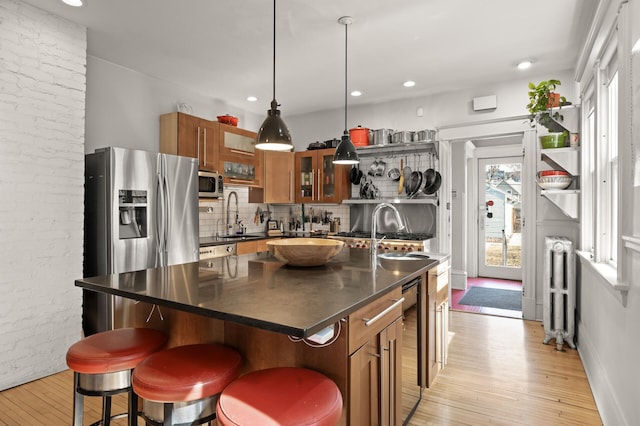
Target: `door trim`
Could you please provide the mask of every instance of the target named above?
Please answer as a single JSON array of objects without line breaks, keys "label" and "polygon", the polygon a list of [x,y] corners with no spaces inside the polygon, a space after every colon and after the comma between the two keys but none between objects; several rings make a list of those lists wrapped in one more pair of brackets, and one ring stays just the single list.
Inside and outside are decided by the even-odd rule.
[{"label": "door trim", "polygon": [[[536,320],[536,284],[535,275],[536,249],[535,245],[536,223],[535,173],[536,165],[536,156],[535,147],[538,142],[535,131],[529,125],[528,120],[523,120],[524,115],[516,117],[509,117],[499,120],[444,126],[438,128],[439,138],[444,141],[457,142],[517,134],[523,134],[523,146],[513,146],[520,150],[519,155],[524,151],[524,162],[522,174],[524,195],[523,200],[523,247],[524,255],[522,260],[523,264],[523,319]],[[478,246],[471,240],[476,232],[477,222],[477,208],[469,210],[468,225],[469,251]],[[473,264],[474,256],[467,251],[467,271],[469,277],[477,276],[477,265]],[[469,177],[477,176],[477,170],[468,169]],[[467,165],[473,167],[476,162],[474,158],[470,158]],[[469,201],[468,206],[477,205],[477,199]],[[475,148],[485,150],[490,148]]]}]

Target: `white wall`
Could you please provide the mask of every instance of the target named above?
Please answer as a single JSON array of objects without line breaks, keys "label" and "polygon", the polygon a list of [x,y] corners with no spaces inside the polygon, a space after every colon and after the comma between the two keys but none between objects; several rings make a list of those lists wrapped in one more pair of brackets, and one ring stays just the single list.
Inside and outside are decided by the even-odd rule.
[{"label": "white wall", "polygon": [[265,117],[269,106],[265,105],[265,115],[261,116],[243,111],[220,100],[207,97],[171,83],[151,77],[92,56],[88,56],[87,64],[86,153],[91,153],[97,148],[108,146],[115,146],[152,151],[159,151],[159,115],[177,111],[177,104],[186,103],[192,107],[193,115],[214,121],[218,115],[231,114],[239,117],[239,126],[248,130],[257,131]]},{"label": "white wall", "polygon": [[[640,58],[638,54],[631,55],[631,45],[639,38],[640,20],[640,2],[633,0],[627,3],[620,10],[618,0],[603,1],[603,25],[594,33],[596,40],[593,57],[597,56],[598,40],[606,40],[610,26],[618,27],[619,57],[619,129],[620,205],[620,233],[636,241],[630,247],[618,249],[618,270],[624,284],[629,285],[629,292],[615,290],[594,268],[588,260],[580,259],[577,307],[578,311],[577,336],[579,349],[604,425],[640,425],[640,405],[638,401],[640,374],[638,359],[640,352],[640,251],[638,243],[640,239],[640,183],[631,177],[640,173],[637,150],[640,131],[637,108],[640,104],[640,79],[637,71],[640,67]],[[624,19],[624,12],[630,8],[637,8],[630,21],[634,40],[625,30],[630,22]],[[606,24],[610,16],[623,16],[621,22]]]},{"label": "white wall", "polygon": [[[524,74],[524,77],[484,87],[424,97],[420,97],[378,104],[348,106],[348,127],[352,128],[361,125],[372,129],[387,128],[398,130],[410,130],[432,129],[451,125],[492,120],[528,114],[526,107],[528,100],[528,83],[551,78],[547,75],[540,76]],[[336,109],[298,115],[287,115],[286,121],[296,145],[296,149],[304,149],[311,142],[328,140],[342,135],[344,128],[344,109]],[[569,101],[577,102],[577,88],[573,82],[573,73],[569,69],[555,73],[552,77],[560,79],[563,83],[559,88]],[[472,107],[472,98],[492,94],[497,95],[497,106],[496,110],[473,112]],[[418,117],[416,113],[418,107],[423,109],[423,117]]]},{"label": "white wall", "polygon": [[74,279],[82,276],[83,197],[86,38],[86,29],[15,0],[0,0],[0,169],[0,295],[0,390],[4,389],[66,369],[65,354],[68,347],[81,337],[81,291],[74,286]]}]

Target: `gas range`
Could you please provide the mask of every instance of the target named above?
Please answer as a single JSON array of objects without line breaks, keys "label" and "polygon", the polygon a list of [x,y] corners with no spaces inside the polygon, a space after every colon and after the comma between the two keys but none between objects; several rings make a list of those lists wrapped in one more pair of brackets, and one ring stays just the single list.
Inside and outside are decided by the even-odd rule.
[{"label": "gas range", "polygon": [[[431,241],[435,236],[428,233],[387,233],[383,234],[379,233],[375,235],[378,242],[377,250],[394,251],[431,251]],[[362,231],[357,231],[353,232],[342,232],[330,237],[344,241],[346,246],[352,248],[369,248],[371,240],[370,232]]]}]

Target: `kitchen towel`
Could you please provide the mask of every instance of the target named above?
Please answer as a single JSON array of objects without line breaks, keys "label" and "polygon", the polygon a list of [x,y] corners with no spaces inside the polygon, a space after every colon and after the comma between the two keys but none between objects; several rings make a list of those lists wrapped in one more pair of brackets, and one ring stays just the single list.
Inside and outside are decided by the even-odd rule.
[{"label": "kitchen towel", "polygon": [[470,288],[457,304],[464,305],[486,307],[511,310],[520,311],[522,310],[522,292],[515,290],[508,290],[474,286]]}]

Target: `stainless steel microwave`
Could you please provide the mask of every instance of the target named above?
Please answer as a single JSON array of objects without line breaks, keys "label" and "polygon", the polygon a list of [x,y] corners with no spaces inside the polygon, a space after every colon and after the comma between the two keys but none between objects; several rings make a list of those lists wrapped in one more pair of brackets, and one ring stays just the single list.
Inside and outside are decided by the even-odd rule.
[{"label": "stainless steel microwave", "polygon": [[218,198],[223,197],[223,176],[218,173],[214,172],[204,171],[198,171],[199,185],[199,198]]}]

